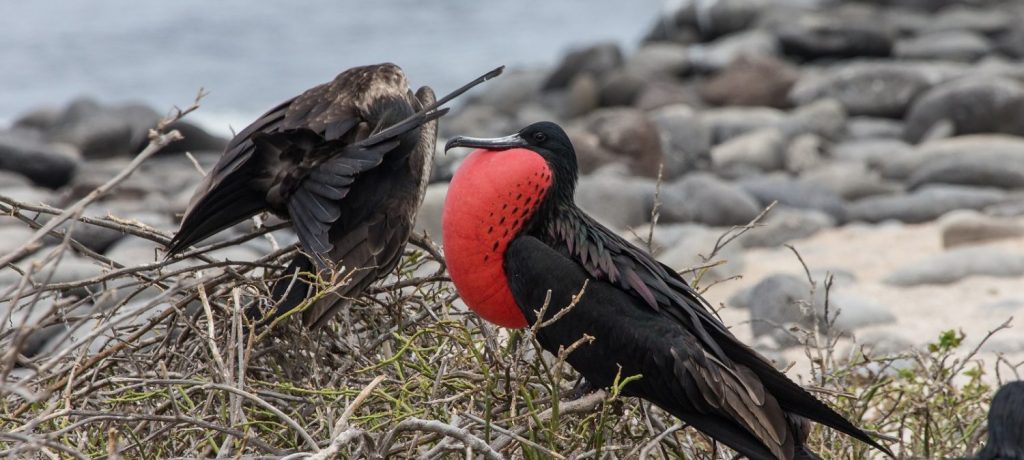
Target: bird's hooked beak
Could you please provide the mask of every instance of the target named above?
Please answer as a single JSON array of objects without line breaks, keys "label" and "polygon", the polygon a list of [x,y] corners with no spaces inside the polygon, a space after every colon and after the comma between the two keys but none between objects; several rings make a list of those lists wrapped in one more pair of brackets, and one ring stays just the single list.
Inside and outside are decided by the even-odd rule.
[{"label": "bird's hooked beak", "polygon": [[503,150],[528,147],[527,142],[517,133],[509,136],[494,138],[477,138],[461,136],[457,136],[449,140],[445,145],[445,152],[453,148],[460,147],[479,148],[487,150]]}]

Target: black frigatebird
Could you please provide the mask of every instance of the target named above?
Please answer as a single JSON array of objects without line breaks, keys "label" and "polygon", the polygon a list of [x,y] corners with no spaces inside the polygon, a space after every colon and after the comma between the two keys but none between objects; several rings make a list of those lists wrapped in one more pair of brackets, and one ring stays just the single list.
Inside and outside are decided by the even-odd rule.
[{"label": "black frigatebird", "polygon": [[377,279],[394,269],[408,239],[429,178],[436,141],[436,120],[449,110],[441,106],[480,83],[500,74],[503,68],[493,70],[437,101],[430,87],[421,87],[413,94],[402,70],[392,63],[351,68],[338,75],[332,82],[318,85],[270,110],[234,137],[219,160],[195,192],[178,231],[169,244],[168,257],[236,223],[266,210],[291,221],[304,252],[295,258],[273,290],[279,306],[264,321],[291,310],[309,295],[310,285],[302,278],[290,283],[293,274],[334,267],[347,268],[348,281],[304,311],[304,322],[311,327],[323,325],[332,315]]},{"label": "black frigatebird", "polygon": [[1002,386],[993,397],[988,416],[988,439],[986,445],[978,453],[974,460],[1024,460],[1024,381],[1013,381]]},{"label": "black frigatebird", "polygon": [[549,292],[550,298],[543,320],[548,321],[569,305],[573,296],[583,292],[577,303],[557,321],[537,330],[537,341],[552,354],[588,335],[595,340],[574,350],[566,359],[592,386],[609,387],[617,376],[642,376],[626,385],[622,393],[645,399],[753,460],[818,458],[803,445],[809,430],[808,419],[835,428],[892,456],[891,452],[777,370],[766,359],[734,337],[712,311],[706,301],[673,270],[603,226],[576,206],[573,196],[579,173],[574,148],[564,131],[554,123],[540,121],[508,137],[489,139],[455,137],[444,148],[475,147],[452,178],[443,210],[443,241],[447,267],[455,286],[467,305],[486,320],[515,329],[534,324]]}]

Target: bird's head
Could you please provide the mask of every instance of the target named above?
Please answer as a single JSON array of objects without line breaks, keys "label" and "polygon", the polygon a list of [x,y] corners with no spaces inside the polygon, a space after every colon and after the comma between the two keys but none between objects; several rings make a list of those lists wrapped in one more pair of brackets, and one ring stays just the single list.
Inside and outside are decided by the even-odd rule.
[{"label": "bird's head", "polygon": [[[496,153],[526,150],[538,155],[544,159],[553,176],[553,189],[560,198],[572,202],[573,195],[578,177],[577,159],[571,140],[560,126],[552,122],[544,121],[531,124],[511,135],[494,138],[478,138],[459,136],[450,139],[445,146],[445,151],[458,147],[468,147]],[[501,155],[511,161],[520,161],[523,155]]]}]

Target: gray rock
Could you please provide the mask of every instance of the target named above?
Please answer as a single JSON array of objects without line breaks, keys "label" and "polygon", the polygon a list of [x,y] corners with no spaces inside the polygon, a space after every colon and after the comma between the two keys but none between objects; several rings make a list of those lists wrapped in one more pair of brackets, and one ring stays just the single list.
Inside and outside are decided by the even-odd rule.
[{"label": "gray rock", "polygon": [[936,140],[921,144],[917,149],[907,153],[883,159],[874,164],[886,179],[904,180],[929,163],[941,158],[954,156],[969,157],[976,155],[997,157],[1019,155],[1024,147],[1024,140],[1019,138],[1005,135],[985,134],[968,135]]},{"label": "gray rock", "polygon": [[[514,128],[508,115],[499,111],[496,107],[486,104],[468,104],[460,109],[445,117],[445,122],[439,124],[440,138],[449,138],[459,135],[465,135],[479,137],[494,137],[494,133],[509,132],[519,128]],[[519,106],[523,103],[519,101],[515,104]]]},{"label": "gray rock", "polygon": [[698,173],[689,175],[677,182],[663,187],[661,193],[661,221],[666,223],[677,222],[697,222],[713,226],[722,226],[743,225],[749,223],[761,210],[756,201],[748,194],[734,185],[723,181],[709,174]]},{"label": "gray rock", "polygon": [[574,118],[585,114],[600,107],[600,88],[597,80],[593,75],[587,74],[582,74],[573,79],[568,89],[565,100],[564,107],[564,115],[568,118]]},{"label": "gray rock", "polygon": [[766,106],[782,108],[789,106],[787,95],[800,74],[796,67],[782,60],[769,56],[741,56],[704,84],[701,90],[701,97],[710,104],[737,106]]},{"label": "gray rock", "polygon": [[[60,284],[80,281],[101,275],[105,271],[97,262],[66,252],[55,266],[51,263],[37,269],[31,278],[34,283]],[[18,284],[22,278],[22,274],[8,268],[0,271],[0,286],[8,286]],[[62,295],[69,295],[79,297],[88,296],[88,289],[96,290],[96,285],[88,285],[83,287],[73,288],[61,291]],[[42,254],[35,254],[18,263],[22,272],[28,272],[31,263],[40,261],[46,255]]]},{"label": "gray rock", "polygon": [[32,186],[13,186],[11,187],[4,187],[0,188],[0,195],[27,204],[41,204],[54,205],[57,200],[56,195],[50,190]]},{"label": "gray rock", "polygon": [[617,69],[611,71],[600,80],[599,91],[599,96],[600,106],[605,107],[611,107],[632,106],[647,85],[647,79],[626,69]]},{"label": "gray rock", "polygon": [[1024,151],[1013,154],[993,152],[980,152],[968,156],[952,155],[936,158],[925,163],[910,176],[907,181],[908,186],[913,189],[924,185],[937,183],[980,186],[981,187],[1024,188]]},{"label": "gray rock", "polygon": [[902,185],[882,179],[878,173],[867,169],[865,163],[844,161],[829,163],[802,173],[800,181],[830,190],[845,200],[852,201],[872,196],[898,193],[903,190]]},{"label": "gray rock", "polygon": [[[180,120],[167,126],[168,133],[171,130],[177,130],[183,137],[183,139],[173,142],[164,147],[159,153],[163,156],[176,153],[206,151],[213,151],[220,152],[226,147],[228,140],[224,138],[210,133],[201,127],[188,121]],[[149,142],[148,138],[143,140],[135,148],[136,151],[141,151]]]},{"label": "gray rock", "polygon": [[725,108],[704,110],[701,114],[704,121],[712,130],[712,144],[717,145],[741,135],[764,128],[775,128],[781,125],[786,117],[786,113],[777,109],[764,107],[755,107],[751,108]]},{"label": "gray rock", "polygon": [[154,242],[137,238],[124,238],[113,244],[105,253],[107,257],[126,266],[136,266],[156,262],[162,255],[163,247]]},{"label": "gray rock", "polygon": [[721,171],[739,170],[772,171],[783,168],[783,155],[784,139],[783,134],[776,128],[765,128],[738,136],[712,148],[710,155],[714,169]]},{"label": "gray rock", "polygon": [[[869,166],[881,168],[886,162],[895,162],[914,154],[913,148],[908,144],[900,140],[890,139],[864,139],[843,142],[833,145],[831,152],[833,157],[838,160],[863,163]],[[893,171],[902,180],[910,171]],[[883,175],[890,177],[888,173]]]},{"label": "gray rock", "polygon": [[51,188],[58,188],[70,182],[76,171],[80,160],[74,152],[67,149],[49,145],[29,138],[19,131],[0,131],[0,170],[16,172],[31,180],[35,184]]},{"label": "gray rock", "polygon": [[984,210],[985,214],[995,217],[1017,217],[1024,216],[1024,197],[1018,195],[1018,196],[1011,198],[1004,202],[985,207]]},{"label": "gray rock", "polygon": [[753,24],[770,3],[764,0],[720,0],[709,3],[705,3],[688,1],[679,3],[677,8],[671,12],[670,17],[664,19],[670,22],[676,27],[684,27],[693,29],[705,40],[746,29]]},{"label": "gray rock", "polygon": [[576,192],[576,200],[580,207],[608,226],[617,229],[624,229],[638,226],[650,220],[656,185],[654,181],[648,179],[633,177],[609,169],[605,169],[589,176],[581,177]]},{"label": "gray rock", "polygon": [[968,247],[951,250],[924,258],[898,269],[884,279],[885,283],[897,286],[912,286],[928,284],[949,284],[971,276],[1014,277],[1024,276],[1024,255],[1008,252],[1004,249],[991,247]]},{"label": "gray rock", "polygon": [[753,292],[754,286],[748,286],[737,291],[727,300],[726,305],[733,308],[746,309],[750,308],[750,304],[754,300],[752,296]]},{"label": "gray rock", "polygon": [[1007,199],[1007,195],[999,190],[993,189],[948,185],[930,185],[905,195],[869,197],[848,205],[848,220],[854,221],[879,222],[892,219],[908,223],[917,223],[933,220],[948,212],[959,209],[980,209]]},{"label": "gray rock", "polygon": [[69,105],[48,133],[50,142],[63,142],[76,146],[86,159],[125,156],[129,156],[138,153],[138,146],[145,144],[149,129],[155,127],[161,116],[151,108],[137,104],[127,104],[115,106],[104,106],[90,99],[79,99]]},{"label": "gray rock", "polygon": [[700,106],[702,101],[698,93],[697,85],[691,81],[659,79],[658,80],[648,81],[634,101],[634,105],[637,109],[648,111],[672,105],[681,105]]},{"label": "gray rock", "polygon": [[1024,134],[1024,87],[1018,82],[1010,79],[997,77],[966,77],[938,85],[924,93],[912,106],[907,114],[905,138],[911,142],[917,142],[923,139],[936,123],[947,119],[953,126],[954,134],[993,133]]},{"label": "gray rock", "polygon": [[784,54],[806,59],[813,59],[829,57],[837,57],[890,56],[893,45],[893,32],[887,28],[885,23],[874,18],[850,14],[837,14],[835,10],[828,15],[816,14],[805,15],[794,20],[786,27],[779,30],[778,37]]},{"label": "gray rock", "polygon": [[776,247],[790,241],[806,238],[815,234],[821,230],[835,226],[835,219],[821,211],[811,210],[802,210],[782,207],[774,209],[766,216],[761,225],[748,231],[739,238],[744,247]]},{"label": "gray rock", "polygon": [[[839,289],[834,292],[830,292],[829,301],[829,313],[830,320],[834,320],[832,326],[842,333],[848,333],[867,326],[896,323],[896,317],[890,312],[888,308],[872,300],[861,297],[851,292],[847,289]],[[816,304],[816,309],[820,317],[824,319],[824,300],[819,300]]]},{"label": "gray rock", "polygon": [[894,50],[894,55],[899,58],[918,59],[935,59],[968,62],[972,62],[988,54],[991,50],[992,46],[985,37],[977,33],[960,30],[952,30],[925,34],[901,40],[896,43]]},{"label": "gray rock", "polygon": [[444,203],[448,188],[448,183],[436,183],[428,185],[425,193],[424,198],[416,217],[415,232],[418,233],[425,232],[435,241],[442,241],[442,218]]},{"label": "gray rock", "polygon": [[[702,234],[707,231],[707,227],[701,224],[689,223],[665,223],[659,222],[655,227],[650,246],[650,253],[657,256],[662,254],[677,243],[695,235]],[[648,249],[647,239],[650,235],[650,224],[646,223],[628,230],[621,234],[627,240],[643,248]]]},{"label": "gray rock", "polygon": [[60,108],[45,106],[33,109],[19,116],[11,125],[16,128],[23,128],[41,131],[47,131],[58,121],[62,112]]},{"label": "gray rock", "polygon": [[754,337],[771,336],[781,347],[792,347],[800,344],[799,336],[787,331],[793,324],[807,330],[815,326],[811,313],[813,306],[810,300],[810,290],[807,281],[793,275],[777,274],[763,279],[753,287],[749,296],[748,306],[751,317],[751,327]]},{"label": "gray rock", "polygon": [[813,134],[829,140],[835,140],[841,137],[845,130],[847,115],[845,110],[839,102],[833,99],[822,99],[797,108],[789,114],[779,126],[787,137],[793,137],[805,134]]},{"label": "gray rock", "polygon": [[779,56],[779,45],[775,36],[767,31],[756,29],[752,29],[724,36],[705,44],[693,45],[689,46],[689,53],[691,66],[699,71],[714,72],[721,70],[742,56]]},{"label": "gray rock", "polygon": [[662,152],[661,139],[657,126],[642,112],[636,109],[617,108],[596,110],[578,123],[582,127],[596,136],[601,148],[615,154],[617,159],[628,166],[633,173],[649,177],[657,177],[659,169],[664,157]]},{"label": "gray rock", "polygon": [[766,206],[775,201],[782,205],[802,209],[813,209],[821,211],[833,217],[838,223],[846,220],[846,205],[838,195],[825,188],[798,181],[783,174],[774,174],[774,175],[746,178],[738,182],[741,187],[755,197],[762,206]]},{"label": "gray rock", "polygon": [[642,46],[633,53],[625,62],[625,67],[629,72],[646,80],[670,77],[681,77],[689,70],[689,60],[686,46],[670,43],[654,43]]},{"label": "gray rock", "polygon": [[790,91],[790,99],[799,106],[821,98],[833,98],[838,100],[845,108],[849,115],[861,115],[898,118],[902,116],[912,101],[932,85],[949,78],[957,69],[929,63],[855,61],[851,63],[838,64],[820,73],[805,72]]},{"label": "gray rock", "polygon": [[597,77],[601,77],[611,70],[621,67],[623,63],[623,53],[616,43],[602,43],[570,51],[555,69],[547,78],[543,85],[543,89],[547,90],[567,87],[576,76],[585,73],[589,73]]},{"label": "gray rock", "polygon": [[976,32],[982,34],[994,34],[1005,30],[1015,23],[1015,18],[998,8],[981,8],[964,5],[956,5],[945,8],[925,24],[925,31],[942,31],[965,30]]},{"label": "gray rock", "polygon": [[[693,269],[707,264],[704,258],[710,256],[722,232],[704,229],[693,233],[683,238],[672,247],[664,251],[658,258],[661,262],[675,270],[680,271]],[[713,282],[722,280],[742,274],[744,264],[742,248],[737,244],[731,244],[719,249],[713,260],[725,262],[706,269],[701,269],[697,273],[689,272],[684,272],[684,278],[691,281],[700,276],[698,283],[692,283],[698,288]]]},{"label": "gray rock", "polygon": [[785,169],[792,173],[800,173],[814,168],[820,165],[825,161],[824,156],[824,152],[827,148],[823,139],[817,135],[811,134],[801,134],[792,139],[789,143],[784,152],[784,159]]},{"label": "gray rock", "polygon": [[859,117],[852,117],[847,121],[846,130],[846,139],[851,140],[903,139],[904,126],[902,122],[891,119],[861,116]]},{"label": "gray rock", "polygon": [[799,346],[799,336],[786,330],[794,324],[805,330],[811,330],[815,327],[824,330],[827,315],[833,329],[828,329],[834,333],[848,334],[865,326],[893,323],[896,318],[887,308],[873,301],[861,297],[848,289],[834,289],[828,293],[828,311],[826,312],[826,289],[819,284],[812,295],[811,287],[806,279],[790,274],[775,274],[764,279],[754,286],[750,294],[751,327],[755,337],[767,335],[772,337],[782,346]]},{"label": "gray rock", "polygon": [[31,181],[24,176],[18,173],[8,171],[0,170],[0,189],[13,188],[19,188],[31,186]]},{"label": "gray rock", "polygon": [[[34,231],[26,226],[14,225],[0,225],[0,254],[9,254],[15,251],[31,238],[34,233]],[[40,244],[45,245],[51,240],[45,240]]]},{"label": "gray rock", "polygon": [[547,76],[545,71],[521,69],[513,71],[507,71],[499,78],[490,81],[486,88],[481,87],[480,95],[475,100],[479,103],[493,107],[501,113],[507,115],[513,115],[525,104],[535,99],[540,92]]},{"label": "gray rock", "polygon": [[1012,26],[1011,30],[997,37],[995,43],[996,49],[1000,52],[1012,58],[1019,59],[1024,59],[1024,24],[1019,23]]},{"label": "gray rock", "polygon": [[994,218],[971,211],[956,211],[948,214],[941,219],[943,248],[950,248],[965,245],[970,245],[1004,239],[1024,237],[1024,226],[1011,220]]},{"label": "gray rock", "polygon": [[710,164],[710,152],[712,137],[712,130],[694,110],[685,105],[671,105],[655,110],[649,114],[653,122],[658,126],[661,137],[663,151],[665,152],[663,178],[672,179],[682,176],[686,172],[704,168]]}]

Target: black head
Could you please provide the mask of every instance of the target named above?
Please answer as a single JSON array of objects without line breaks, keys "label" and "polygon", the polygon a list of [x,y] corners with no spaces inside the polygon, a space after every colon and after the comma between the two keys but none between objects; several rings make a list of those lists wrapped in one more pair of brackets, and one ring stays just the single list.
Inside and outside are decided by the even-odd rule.
[{"label": "black head", "polygon": [[466,147],[497,151],[521,148],[531,150],[541,155],[548,163],[554,175],[555,186],[562,196],[571,201],[578,175],[578,169],[576,156],[574,148],[568,136],[560,126],[552,122],[544,121],[531,124],[512,135],[496,138],[475,138],[460,136],[450,139],[445,146],[445,151],[457,147]]}]

